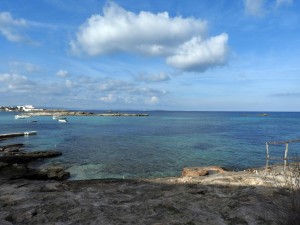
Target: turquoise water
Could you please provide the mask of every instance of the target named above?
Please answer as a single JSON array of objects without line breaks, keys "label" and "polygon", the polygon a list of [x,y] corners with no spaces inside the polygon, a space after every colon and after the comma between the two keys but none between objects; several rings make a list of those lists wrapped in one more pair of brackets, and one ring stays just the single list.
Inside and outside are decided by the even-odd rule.
[{"label": "turquoise water", "polygon": [[[251,167],[263,166],[265,162],[265,142],[292,139],[300,139],[300,113],[269,113],[270,116],[263,117],[254,112],[249,113],[241,112],[164,112],[149,112],[150,117],[68,117],[68,123],[59,123],[51,117],[34,117],[22,120],[14,120],[14,113],[0,112],[0,133],[19,132],[35,130],[39,135],[11,139],[0,142],[0,145],[15,143],[25,143],[28,150],[51,150],[56,149],[64,154],[60,157],[48,160],[44,164],[54,164],[66,166],[72,175],[72,179],[121,178],[135,178],[175,176],[180,175],[182,168],[186,166],[199,166],[216,165],[223,166],[229,169],[239,170]],[[285,146],[271,146],[271,154],[280,155]],[[290,147],[291,154],[299,152],[299,144],[294,143]]]}]

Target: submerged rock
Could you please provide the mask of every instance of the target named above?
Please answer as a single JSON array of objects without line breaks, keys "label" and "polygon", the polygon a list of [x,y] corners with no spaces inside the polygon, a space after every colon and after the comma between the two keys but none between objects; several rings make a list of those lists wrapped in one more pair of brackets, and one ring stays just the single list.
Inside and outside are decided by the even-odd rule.
[{"label": "submerged rock", "polygon": [[65,171],[64,167],[60,166],[51,166],[41,171],[47,174],[48,179],[59,180],[65,180],[69,178],[70,177],[70,173],[66,171]]}]

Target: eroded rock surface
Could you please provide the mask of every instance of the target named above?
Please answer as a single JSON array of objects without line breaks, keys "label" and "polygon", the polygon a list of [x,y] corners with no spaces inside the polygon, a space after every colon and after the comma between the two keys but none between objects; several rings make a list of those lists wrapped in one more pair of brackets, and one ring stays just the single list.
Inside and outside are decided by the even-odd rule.
[{"label": "eroded rock surface", "polygon": [[132,224],[156,225],[161,224],[180,224],[184,225],[203,224],[276,224],[275,217],[269,209],[271,199],[281,197],[268,187],[262,177],[256,174],[248,172],[235,173],[230,172],[195,178],[189,177],[139,180],[100,180],[78,181],[39,181],[17,180],[1,180],[0,187],[0,224],[93,224],[97,225]]}]

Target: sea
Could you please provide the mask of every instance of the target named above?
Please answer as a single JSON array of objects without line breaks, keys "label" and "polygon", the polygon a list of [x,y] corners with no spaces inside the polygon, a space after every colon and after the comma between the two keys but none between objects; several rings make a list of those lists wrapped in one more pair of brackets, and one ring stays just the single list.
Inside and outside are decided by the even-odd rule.
[{"label": "sea", "polygon": [[[18,137],[0,141],[0,147],[7,144],[24,143],[26,151],[49,150],[56,150],[62,152],[62,156],[37,162],[36,166],[41,167],[52,165],[64,166],[71,174],[71,179],[76,180],[111,178],[150,178],[180,176],[183,167],[210,166],[214,165],[237,171],[249,168],[264,167],[266,157],[266,141],[280,141],[300,139],[300,112],[263,112],[268,115],[262,115],[262,112],[205,112],[172,111],[128,112],[126,113],[148,113],[149,116],[134,117],[86,116],[67,117],[68,123],[60,123],[51,117],[32,117],[24,119],[14,119],[15,112],[0,112],[0,134],[30,131],[37,131],[37,135]],[[285,145],[269,146],[270,155],[276,157],[282,157]],[[289,148],[289,155],[300,153],[300,143],[290,143]],[[283,163],[279,161],[270,163]]]}]

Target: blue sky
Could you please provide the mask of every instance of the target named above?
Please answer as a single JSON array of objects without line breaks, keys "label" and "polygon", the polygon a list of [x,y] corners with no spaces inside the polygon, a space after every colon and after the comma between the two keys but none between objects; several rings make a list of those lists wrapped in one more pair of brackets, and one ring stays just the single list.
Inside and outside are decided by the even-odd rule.
[{"label": "blue sky", "polygon": [[176,110],[197,110],[212,111],[216,110],[235,111],[300,111],[300,2],[291,0],[184,0],[154,0],[148,1],[126,0],[107,1],[95,0],[0,0],[0,105],[12,105],[31,104],[39,106],[45,106],[90,109],[132,109],[149,110],[153,109]]}]

